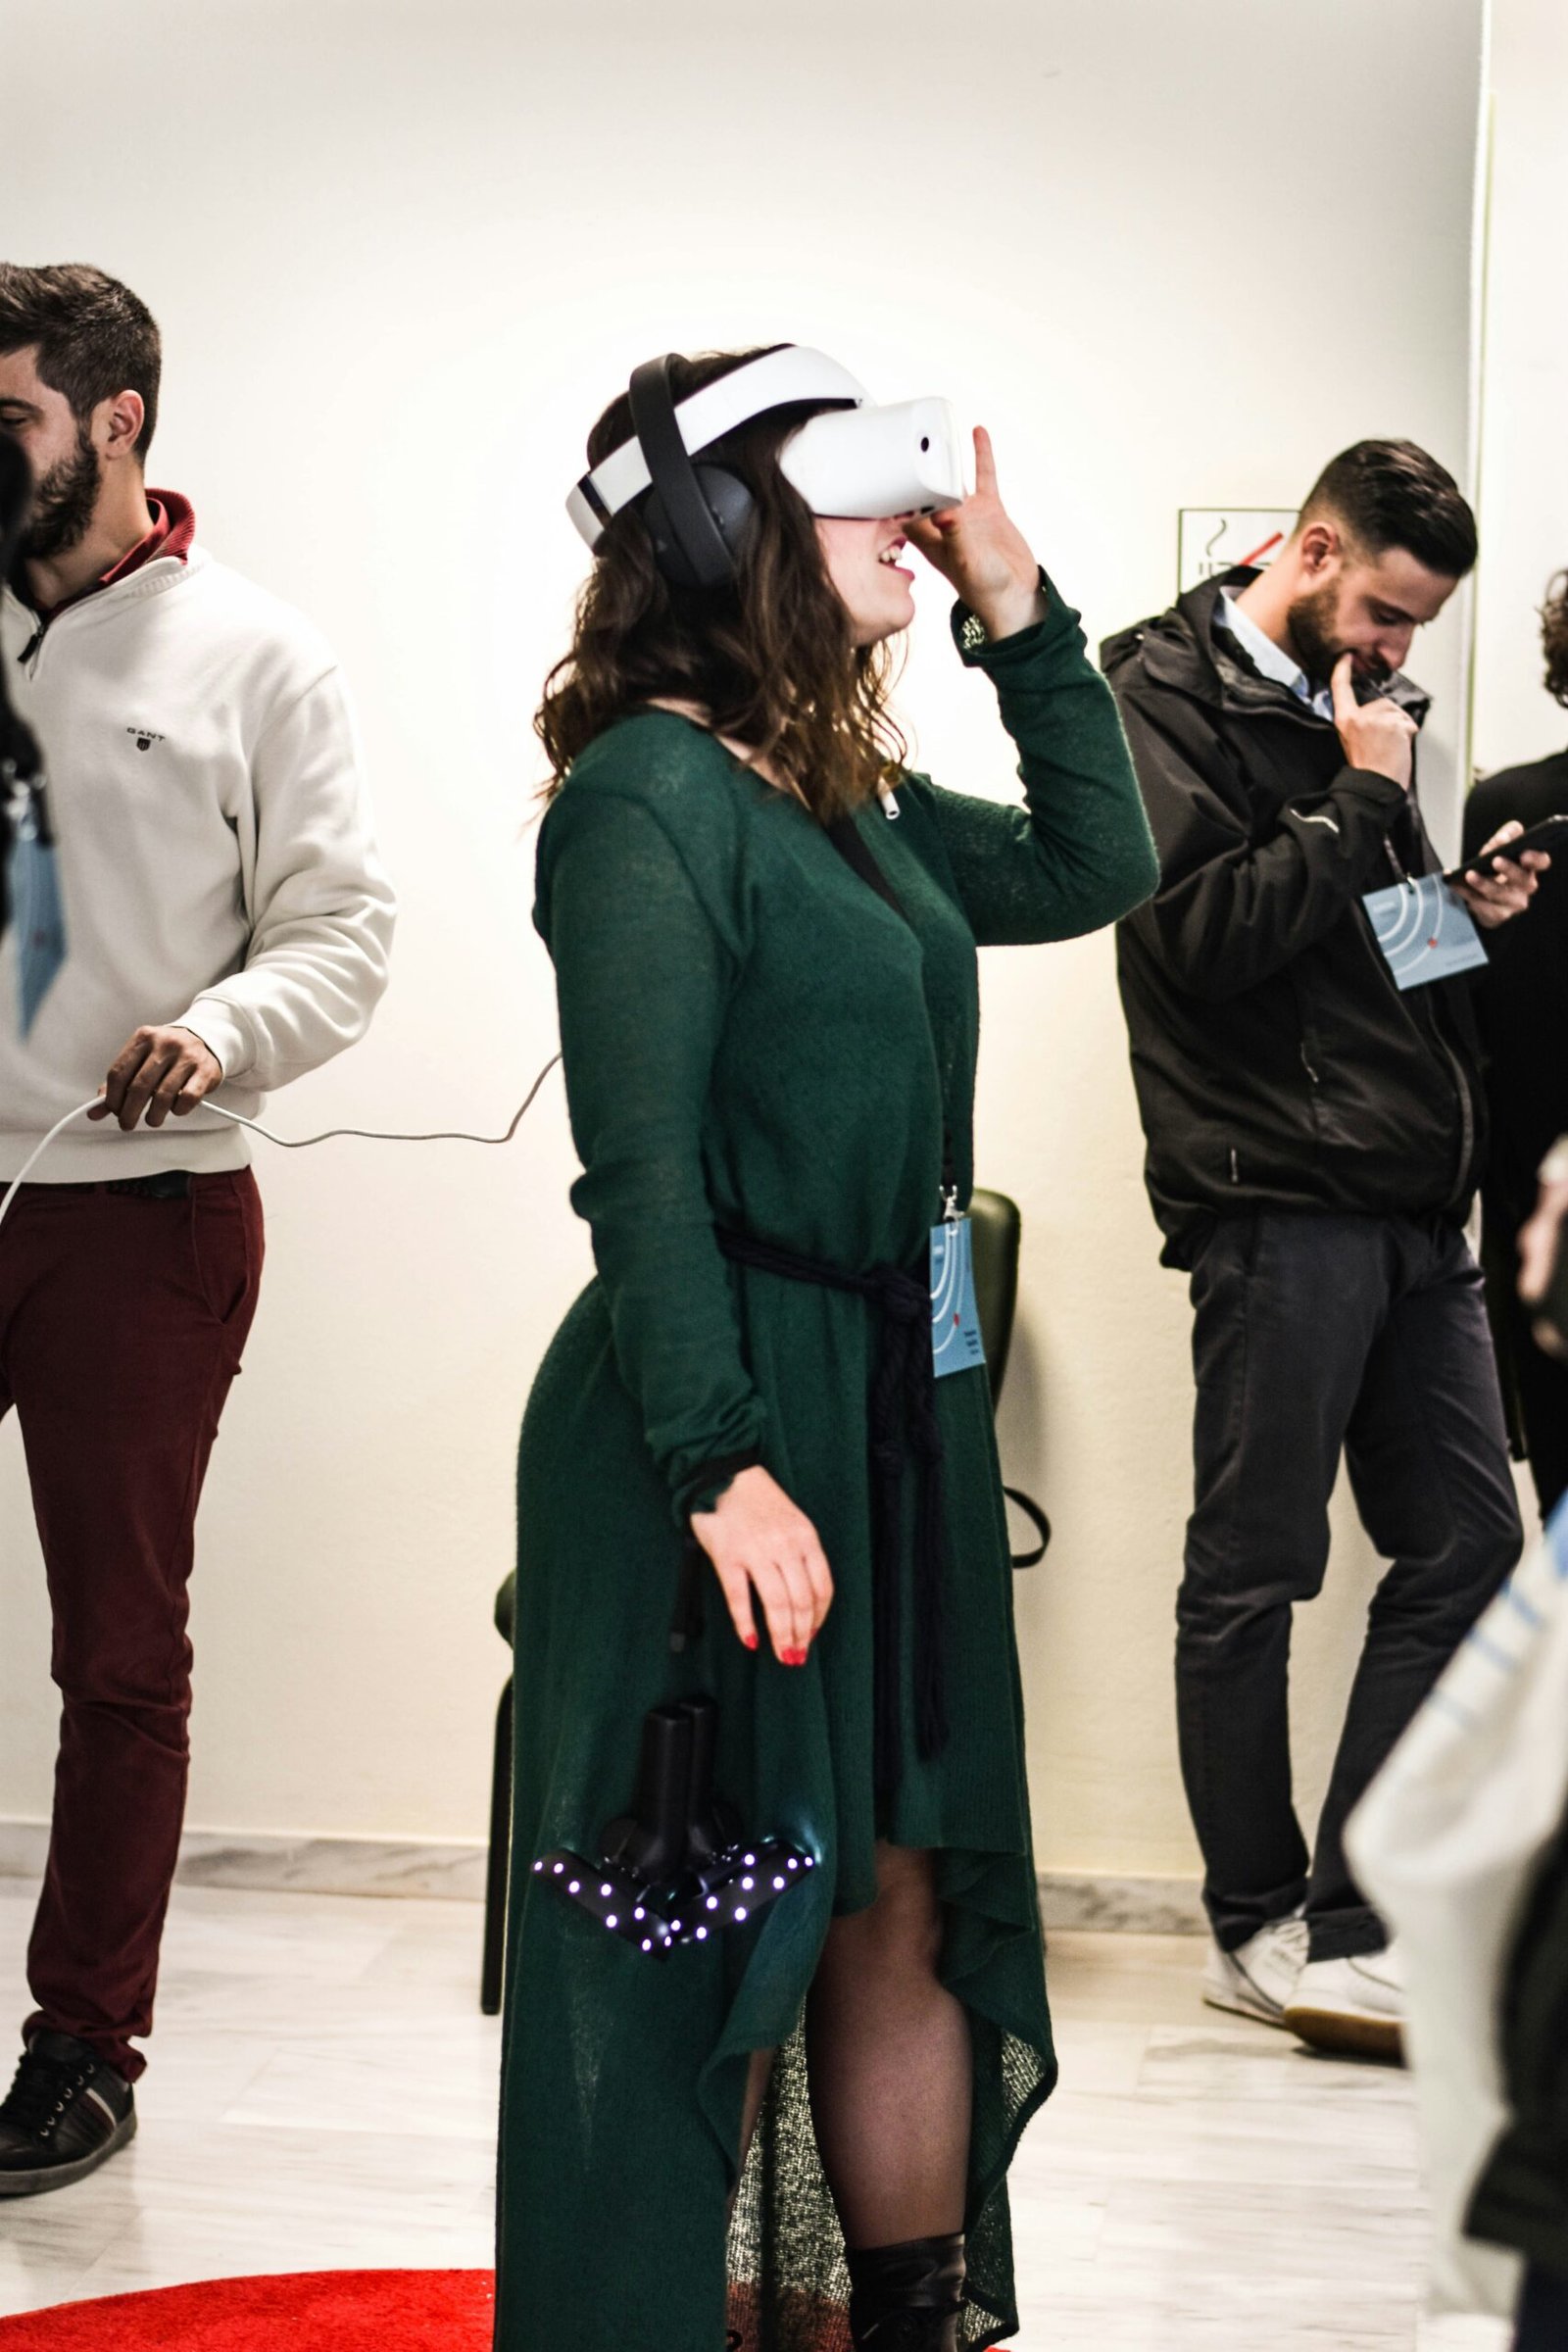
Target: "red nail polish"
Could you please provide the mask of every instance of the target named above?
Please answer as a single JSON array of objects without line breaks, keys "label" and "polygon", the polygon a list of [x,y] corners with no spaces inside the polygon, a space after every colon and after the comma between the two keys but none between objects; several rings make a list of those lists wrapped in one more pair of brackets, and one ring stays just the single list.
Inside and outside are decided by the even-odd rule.
[{"label": "red nail polish", "polygon": [[756,1652],[759,1644],[759,1637],[755,1630],[742,1637],[745,1647],[750,1651]]}]

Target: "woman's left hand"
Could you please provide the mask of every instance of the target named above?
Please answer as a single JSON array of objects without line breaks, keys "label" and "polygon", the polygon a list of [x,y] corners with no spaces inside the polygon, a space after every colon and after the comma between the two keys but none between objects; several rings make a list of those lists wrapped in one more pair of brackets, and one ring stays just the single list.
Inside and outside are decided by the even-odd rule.
[{"label": "woman's left hand", "polygon": [[1005,511],[999,492],[993,448],[988,431],[979,425],[974,430],[976,488],[960,506],[911,519],[905,525],[906,538],[949,582],[995,641],[1016,634],[1042,617],[1045,608],[1039,582],[1039,565],[1024,537]]}]

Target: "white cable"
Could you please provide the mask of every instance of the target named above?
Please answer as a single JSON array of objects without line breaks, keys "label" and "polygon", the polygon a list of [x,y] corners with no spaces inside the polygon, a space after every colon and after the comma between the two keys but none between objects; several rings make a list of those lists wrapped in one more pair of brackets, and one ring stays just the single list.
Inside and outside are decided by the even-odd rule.
[{"label": "white cable", "polygon": [[379,1141],[424,1143],[466,1141],[487,1146],[503,1146],[511,1142],[546,1078],[563,1056],[558,1051],[543,1067],[506,1131],[501,1135],[483,1136],[463,1131],[441,1131],[429,1133],[389,1132],[340,1128],[304,1138],[290,1139],[275,1134],[256,1121],[209,1101],[204,1107],[234,1123],[249,1128],[284,1149],[307,1149],[327,1141],[348,1138]]},{"label": "white cable", "polygon": [[[283,1149],[304,1149],[341,1138],[394,1142],[428,1143],[466,1141],[485,1146],[503,1146],[511,1142],[550,1072],[563,1059],[559,1051],[543,1066],[504,1134],[480,1135],[463,1131],[413,1133],[338,1128],[308,1137],[292,1139],[277,1135],[259,1123],[210,1101],[201,1106],[231,1122],[251,1130]],[[98,1095],[63,1115],[34,1149],[0,1198],[0,1224],[4,1221],[13,1200],[38,1160],[71,1122],[99,1106],[103,1097]]]},{"label": "white cable", "polygon": [[96,1096],[66,1113],[51,1129],[26,1159],[17,1177],[11,1181],[0,1202],[0,1223],[3,1221],[15,1196],[34,1165],[70,1122],[96,1106],[100,1098]]}]

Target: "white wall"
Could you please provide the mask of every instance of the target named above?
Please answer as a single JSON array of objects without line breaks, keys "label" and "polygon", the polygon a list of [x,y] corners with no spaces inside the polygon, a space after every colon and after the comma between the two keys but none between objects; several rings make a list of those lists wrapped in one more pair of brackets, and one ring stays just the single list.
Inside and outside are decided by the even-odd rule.
[{"label": "white wall", "polygon": [[[23,260],[91,257],[136,285],[165,325],[169,389],[152,476],[191,492],[210,545],[309,610],[338,643],[358,688],[387,850],[406,901],[392,991],[367,1047],[273,1103],[278,1124],[502,1125],[555,1038],[549,967],[529,928],[531,710],[582,565],[560,504],[592,414],[650,350],[785,336],[824,344],[889,396],[943,389],[994,427],[1007,493],[1096,635],[1169,601],[1179,504],[1293,504],[1330,453],[1363,433],[1410,433],[1457,467],[1466,450],[1466,274],[1480,0],[999,0],[967,13],[920,0],[765,10],[675,0],[662,9],[284,0],[58,0],[10,33],[4,249]],[[490,1709],[504,1670],[487,1608],[512,1552],[511,1453],[530,1374],[588,1259],[564,1200],[571,1160],[557,1081],[509,1153],[334,1147],[262,1161],[271,1251],[260,1320],[216,1457],[201,1527],[194,1824],[454,1838],[482,1829]],[[1010,1475],[1046,1498],[1058,1530],[1049,1566],[1020,1588],[1040,1859],[1048,1867],[1184,1873],[1194,1856],[1174,1766],[1168,1653],[1185,1500],[1189,1383],[1182,1287],[1157,1269],[1107,939],[988,959],[979,1120],[981,1174],[1025,1206],[1024,1301],[1003,1435]],[[15,1431],[0,1436],[0,1815],[45,1811],[51,1736],[43,1605]],[[1006,795],[1011,762],[982,683],[959,674],[929,586],[904,695],[923,760],[946,781]],[[1310,1792],[1356,1642],[1368,1563],[1351,1538],[1303,1637],[1298,1710]],[[1417,665],[1439,696],[1429,777],[1451,790],[1462,666],[1453,624],[1434,630]]]},{"label": "white wall", "polygon": [[1564,242],[1561,180],[1568,109],[1568,16],[1558,0],[1493,0],[1490,230],[1487,251],[1480,488],[1483,556],[1477,595],[1475,760],[1483,771],[1541,757],[1568,742],[1568,717],[1543,691],[1538,612],[1546,582],[1568,564],[1568,250]]}]

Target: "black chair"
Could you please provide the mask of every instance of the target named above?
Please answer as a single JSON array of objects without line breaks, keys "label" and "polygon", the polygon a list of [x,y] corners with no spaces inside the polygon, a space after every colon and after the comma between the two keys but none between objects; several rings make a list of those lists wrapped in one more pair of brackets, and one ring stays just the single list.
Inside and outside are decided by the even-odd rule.
[{"label": "black chair", "polygon": [[[1016,1306],[1021,1242],[1021,1214],[1014,1200],[999,1193],[976,1189],[969,1205],[976,1298],[994,1409],[999,1405],[1009,1353]],[[1037,1540],[1032,1549],[1011,1555],[1014,1569],[1033,1567],[1043,1558],[1051,1539],[1050,1523],[1041,1509],[1025,1493],[1004,1485],[1004,1494],[1033,1524]]]},{"label": "black chair", "polygon": [[[999,1402],[1010,1348],[1015,1313],[1021,1238],[1021,1214],[1015,1201],[999,1193],[976,1190],[969,1205],[976,1297],[994,1410]],[[514,1729],[514,1684],[510,1678],[500,1697],[495,1738],[481,1978],[481,2011],[489,2017],[501,2008],[510,1853]],[[1009,1487],[1004,1493],[1032,1521],[1038,1541],[1030,1550],[1012,1555],[1013,1568],[1028,1568],[1042,1559],[1052,1538],[1048,1519],[1029,1495]],[[514,1643],[515,1613],[515,1571],[501,1586],[495,1601],[495,1626],[510,1649]]]},{"label": "black chair", "polygon": [[[482,2014],[496,2016],[501,2008],[510,1856],[514,1734],[514,1680],[509,1676],[499,1701],[495,1734],[486,1878],[480,2001]],[[510,1652],[514,1646],[515,1612],[515,1570],[512,1571],[499,1590],[494,1608],[495,1625]]]}]

